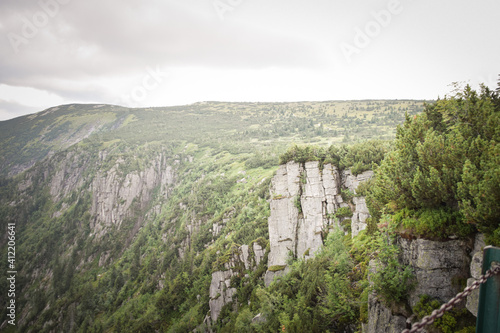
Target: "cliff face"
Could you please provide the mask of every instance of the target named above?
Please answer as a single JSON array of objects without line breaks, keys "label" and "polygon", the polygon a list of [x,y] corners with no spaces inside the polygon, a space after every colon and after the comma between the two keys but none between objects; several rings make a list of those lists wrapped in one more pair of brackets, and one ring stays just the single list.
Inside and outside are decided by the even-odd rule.
[{"label": "cliff face", "polygon": [[470,245],[461,240],[453,240],[445,242],[432,241],[423,239],[409,240],[400,238],[399,243],[402,256],[402,263],[411,267],[417,279],[417,284],[415,289],[410,293],[409,302],[410,306],[415,306],[421,295],[428,295],[435,299],[445,302],[454,297],[462,289],[459,283],[453,282],[466,279],[469,275],[470,256],[469,258]]},{"label": "cliff face", "polygon": [[[339,222],[338,218],[334,217],[335,212],[341,207],[350,207],[353,212],[351,219],[356,227],[352,230],[354,235],[366,227],[365,221],[368,216],[368,211],[363,197],[354,197],[352,202],[344,202],[341,193],[342,189],[355,193],[356,189],[360,183],[371,178],[373,174],[371,170],[356,176],[348,170],[340,172],[334,165],[327,164],[320,168],[319,162],[308,162],[304,164],[290,162],[285,165],[281,165],[271,182],[271,214],[268,221],[270,250],[267,263],[268,267],[265,277],[265,284],[269,285],[274,277],[287,272],[287,261],[290,256],[307,259],[313,257],[323,244],[323,237],[330,227]],[[224,264],[224,269],[212,273],[212,279],[210,287],[210,313],[204,321],[209,324],[217,321],[223,306],[234,301],[236,290],[231,284],[231,278],[244,275],[244,271],[250,269],[255,270],[267,252],[258,244],[254,242],[251,246],[243,245],[233,252],[228,262]]]},{"label": "cliff face", "polygon": [[[63,220],[71,221],[70,227],[79,231],[76,237],[70,240],[68,246],[61,245],[57,253],[61,262],[72,260],[72,272],[84,272],[96,262],[98,267],[103,267],[120,254],[119,250],[112,253],[113,248],[100,242],[108,232],[118,230],[123,240],[127,241],[133,238],[140,228],[152,220],[152,216],[158,209],[152,204],[166,200],[175,184],[175,169],[171,166],[164,153],[160,152],[142,161],[143,165],[135,170],[129,168],[130,159],[108,158],[106,150],[101,151],[97,154],[81,149],[72,149],[48,158],[22,175],[17,186],[20,194],[18,202],[13,202],[13,205],[22,205],[33,200],[30,194],[43,186],[47,191],[47,204],[55,208],[50,215],[53,225],[60,225]],[[42,258],[53,254],[37,254],[35,258],[24,265],[27,285],[19,291],[21,295],[29,294],[29,285],[37,284],[43,292],[48,292],[60,284],[61,274],[56,275],[50,261]],[[19,325],[25,325],[29,319],[27,315],[34,307],[29,303],[19,318]],[[92,250],[85,251],[77,247],[77,243],[83,244],[86,242],[95,244],[87,247]],[[87,202],[82,212],[76,215],[72,215],[81,202]],[[70,233],[61,228],[61,238]],[[128,218],[128,225],[120,231]],[[87,223],[89,234],[85,233]]]},{"label": "cliff face", "polygon": [[323,244],[323,238],[329,228],[340,221],[334,215],[340,207],[350,207],[352,212],[351,225],[353,236],[366,228],[366,218],[370,216],[363,197],[354,197],[352,202],[345,202],[342,197],[342,190],[348,190],[354,194],[359,184],[372,177],[373,173],[369,170],[355,177],[349,170],[339,171],[337,167],[327,163],[321,170],[318,162],[308,162],[301,164],[294,162],[290,162],[285,165],[281,165],[272,181],[271,192],[271,214],[268,221],[269,229],[270,251],[268,262],[268,270],[265,277],[265,282],[268,286],[276,275],[280,275],[286,272],[287,260],[291,257],[307,259],[313,257]]},{"label": "cliff face", "polygon": [[[265,284],[269,285],[275,277],[288,273],[287,261],[292,258],[312,258],[323,245],[323,238],[330,228],[349,219],[353,238],[366,227],[366,219],[370,216],[364,197],[355,195],[359,184],[371,178],[374,174],[370,171],[355,176],[349,170],[339,171],[337,167],[327,163],[321,168],[318,162],[309,162],[302,164],[290,162],[285,165],[281,165],[271,183],[271,213],[268,220],[270,249],[268,260],[268,270],[265,276]],[[472,241],[462,240],[433,241],[424,239],[407,239],[399,237],[398,244],[400,251],[399,263],[410,267],[416,278],[416,286],[409,296],[408,302],[410,307],[414,307],[423,295],[427,295],[444,303],[448,301],[464,288],[460,283],[470,276],[477,277],[480,271],[482,248],[484,244],[479,236],[474,245]],[[414,318],[409,316],[406,310],[390,309],[379,300],[373,293],[369,296],[368,309],[368,322],[364,327],[364,332],[399,332],[405,329]],[[477,307],[477,296],[472,295],[468,299],[468,307],[472,314]],[[353,216],[337,213],[341,207],[350,207]],[[353,196],[349,201],[345,200],[347,194]],[[374,260],[371,271],[377,268]],[[468,284],[472,283],[474,279],[469,279]],[[466,306],[464,301],[460,306]]]},{"label": "cliff face", "polygon": [[[408,302],[411,307],[415,306],[422,295],[427,295],[445,304],[458,293],[462,291],[464,287],[457,281],[462,281],[472,274],[474,278],[478,278],[480,274],[480,257],[484,243],[482,236],[477,236],[475,242],[474,249],[471,253],[472,242],[460,240],[452,240],[444,242],[421,239],[410,240],[402,238],[397,239],[401,251],[399,259],[401,263],[410,267],[416,276],[416,288],[410,292]],[[368,323],[363,331],[367,333],[392,332],[400,332],[409,326],[413,318],[407,318],[404,314],[394,312],[377,299],[376,294],[371,294],[369,298],[368,311]],[[478,292],[467,297],[467,308],[473,315],[477,316]],[[376,269],[375,261],[370,261],[371,273]],[[456,306],[462,309],[465,305],[464,301]],[[473,283],[475,279],[468,279],[468,284]]]},{"label": "cliff face", "polygon": [[204,321],[209,324],[217,321],[223,306],[233,301],[233,297],[238,289],[231,285],[231,278],[236,277],[249,276],[244,273],[245,270],[255,270],[262,260],[265,254],[265,250],[258,243],[254,242],[251,246],[247,245],[243,245],[234,251],[228,262],[224,264],[224,270],[216,271],[212,273],[212,278],[209,291],[210,301],[209,300],[210,313]]},{"label": "cliff face", "polygon": [[124,175],[119,172],[120,165],[126,162],[122,160],[118,160],[114,166],[107,172],[98,174],[94,179],[91,185],[91,189],[93,196],[91,214],[95,217],[91,227],[97,238],[102,237],[106,230],[114,225],[118,227],[125,218],[130,217],[133,213],[131,208],[135,200],[138,209],[144,209],[151,199],[154,189],[158,187],[159,193],[166,198],[175,179],[173,168],[167,164],[164,156],[160,154],[150,161],[148,166],[143,170],[130,172]]},{"label": "cliff face", "polygon": [[[69,151],[53,165],[54,169],[52,176],[48,175],[44,176],[49,179],[50,194],[56,202],[68,196],[74,191],[90,191],[92,198],[90,213],[92,217],[91,227],[91,235],[95,235],[97,239],[101,238],[111,226],[120,227],[124,219],[132,216],[134,209],[143,210],[151,200],[154,189],[158,188],[159,194],[166,199],[176,179],[173,167],[168,164],[165,156],[161,153],[155,156],[150,161],[145,161],[146,165],[142,170],[125,171],[129,162],[119,158],[114,162],[110,169],[105,171],[100,168],[90,183],[86,178],[85,173],[88,168],[94,168],[105,164],[108,156],[106,151],[100,151],[97,161],[84,154],[73,151]],[[64,208],[54,214],[58,216],[64,214]]]}]

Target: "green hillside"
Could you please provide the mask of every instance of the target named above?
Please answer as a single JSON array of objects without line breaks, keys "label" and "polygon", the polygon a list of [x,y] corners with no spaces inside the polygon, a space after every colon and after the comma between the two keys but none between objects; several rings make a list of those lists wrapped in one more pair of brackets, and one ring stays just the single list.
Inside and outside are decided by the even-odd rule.
[{"label": "green hillside", "polygon": [[[465,239],[479,230],[491,234],[489,241],[500,245],[498,222],[499,176],[498,145],[500,105],[498,95],[487,90],[477,93],[467,89],[459,95],[424,106],[424,101],[343,101],[280,103],[237,103],[207,102],[175,107],[134,109],[105,105],[70,105],[55,107],[36,114],[0,122],[0,215],[2,230],[8,230],[9,223],[15,224],[16,327],[3,322],[3,332],[203,332],[275,332],[285,325],[288,332],[356,332],[367,319],[368,261],[378,255],[385,267],[374,277],[374,288],[387,304],[403,305],[412,284],[412,273],[397,262],[397,247],[387,240],[398,234],[440,239],[453,235]],[[291,161],[329,163],[355,174],[375,168],[375,178],[360,187],[356,196],[366,196],[371,216],[367,230],[351,240],[347,220],[342,218],[344,230],[332,230],[324,236],[324,249],[313,259],[290,258],[290,273],[266,288],[263,280],[269,253],[270,184],[279,164]],[[236,288],[233,302],[224,305],[217,320],[208,325],[209,302],[222,295],[209,296],[213,272],[228,270],[229,264],[235,272],[226,288]],[[267,250],[259,263],[254,250],[248,252],[254,266],[248,268],[233,262],[243,245]],[[470,326],[470,318],[464,315],[464,322],[437,327],[442,330]],[[8,318],[7,297],[1,296],[2,318]],[[1,238],[0,245],[7,259],[8,237]],[[2,274],[12,269],[6,259],[0,262]],[[341,192],[345,201],[351,203],[355,193]],[[9,290],[7,278],[0,279],[0,290]],[[266,320],[255,320],[260,313]]]},{"label": "green hillside", "polygon": [[[238,103],[204,102],[186,106],[159,108],[133,109],[107,105],[67,105],[51,108],[33,115],[21,117],[0,123],[0,175],[13,175],[23,171],[46,156],[69,147],[87,138],[100,143],[110,143],[122,142],[128,145],[140,145],[150,142],[179,142],[183,141],[219,149],[231,149],[231,145],[259,142],[259,145],[285,146],[291,142],[311,142],[325,145],[334,142],[354,142],[369,139],[388,139],[394,137],[396,125],[403,122],[405,112],[411,115],[423,111],[423,101],[333,101],[328,102],[278,103]],[[241,147],[235,148],[239,152]]]}]

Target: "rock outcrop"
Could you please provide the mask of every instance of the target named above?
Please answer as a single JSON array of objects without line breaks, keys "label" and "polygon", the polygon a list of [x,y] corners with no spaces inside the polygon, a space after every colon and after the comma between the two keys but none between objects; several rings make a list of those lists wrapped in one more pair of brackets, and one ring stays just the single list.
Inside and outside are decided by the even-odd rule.
[{"label": "rock outcrop", "polygon": [[337,167],[327,163],[320,170],[319,162],[315,161],[302,164],[291,161],[285,165],[281,165],[272,181],[271,191],[272,199],[270,204],[271,208],[271,214],[269,220],[270,253],[268,263],[269,268],[265,277],[265,282],[268,286],[275,277],[281,275],[286,272],[287,261],[290,257],[307,259],[313,257],[323,244],[323,236],[328,229],[339,220],[333,216],[339,207],[354,207],[352,218],[354,222],[353,235],[366,228],[365,220],[369,216],[364,197],[354,197],[353,202],[343,202],[341,189],[350,190],[354,195],[358,185],[374,174],[370,171],[355,176],[348,170],[340,172]]},{"label": "rock outcrop", "polygon": [[[472,277],[467,280],[467,286],[471,286],[476,280],[480,278],[482,272],[483,256],[483,249],[485,246],[484,234],[477,234],[475,239],[474,248],[471,254],[470,274]],[[479,289],[475,289],[467,298],[466,308],[476,317],[477,317],[479,302]]]},{"label": "rock outcrop", "polygon": [[375,295],[371,294],[368,300],[368,310],[369,308],[368,319],[369,317],[368,323],[364,328],[363,332],[368,333],[399,333],[406,329],[406,324],[407,320],[404,316],[398,315],[393,315],[391,310],[383,305],[377,298]]},{"label": "rock outcrop", "polygon": [[83,154],[80,154],[74,151],[70,151],[66,153],[65,158],[58,163],[60,163],[50,181],[50,195],[57,201],[69,195],[73,191],[78,189],[84,184],[85,178],[83,177],[84,171],[89,166],[89,158]]},{"label": "rock outcrop", "polygon": [[[408,302],[412,309],[419,301],[421,296],[426,295],[443,303],[447,302],[463,289],[460,281],[469,276],[470,252],[471,244],[463,240],[435,241],[423,239],[407,239],[399,237],[398,244],[401,250],[399,260],[404,265],[408,265],[412,270],[417,280],[415,289],[410,292]],[[395,313],[378,300],[376,295],[372,293],[369,297],[368,308],[368,323],[364,328],[363,332],[367,333],[390,332],[401,332],[410,320],[400,313]],[[376,262],[371,260],[369,273],[373,274],[376,269]],[[458,305],[463,306],[463,303]]]},{"label": "rock outcrop", "polygon": [[[372,292],[368,298],[368,323],[363,325],[363,332],[366,333],[380,333],[378,332],[393,333],[400,332],[407,328],[407,318],[398,314],[393,314],[391,309],[387,307],[384,303],[379,300],[375,292]],[[368,274],[368,278],[370,285],[373,285],[371,278],[379,268],[380,263],[376,260],[371,260],[369,263]]]},{"label": "rock outcrop", "polygon": [[358,235],[360,231],[365,230],[367,226],[366,221],[368,217],[370,217],[369,211],[364,197],[354,197],[353,200],[355,207],[351,221],[351,228],[352,236],[354,237]]},{"label": "rock outcrop", "polygon": [[[98,239],[102,237],[111,226],[119,228],[125,219],[134,215],[134,210],[143,210],[147,205],[155,192],[166,198],[175,182],[175,170],[167,161],[165,154],[161,153],[145,162],[146,166],[140,170],[125,171],[129,162],[118,158],[109,169],[101,168],[101,171],[92,177],[92,182],[87,182],[86,172],[90,168],[95,169],[95,164],[101,165],[109,163],[108,153],[104,151],[99,152],[98,158],[94,159],[84,151],[71,150],[66,153],[55,157],[47,163],[51,172],[45,171],[44,178],[49,180],[49,190],[54,201],[59,201],[63,198],[69,197],[73,193],[79,193],[89,189],[92,195],[92,199],[90,212],[92,217],[91,232]],[[31,179],[29,176],[20,186],[20,190],[31,185]],[[54,213],[54,217],[60,216],[69,205],[63,204],[61,210]]]},{"label": "rock outcrop", "polygon": [[216,322],[224,305],[231,303],[236,292],[236,288],[231,286],[231,279],[234,277],[245,277],[249,276],[244,272],[250,270],[254,270],[260,263],[264,257],[265,251],[259,243],[255,242],[250,245],[243,245],[237,248],[232,254],[228,262],[224,263],[224,270],[216,271],[212,273],[212,279],[209,292],[210,297],[209,306],[210,307],[209,320],[205,320],[208,325],[212,323]]},{"label": "rock outcrop", "polygon": [[459,281],[465,279],[469,276],[469,272],[470,256],[469,258],[470,245],[461,240],[453,240],[444,242],[421,239],[411,240],[400,238],[399,243],[401,250],[401,260],[404,265],[408,265],[412,268],[417,280],[416,288],[410,293],[409,300],[410,307],[413,307],[419,300],[421,295],[428,295],[443,302],[447,302],[463,289]]},{"label": "rock outcrop", "polygon": [[212,279],[209,293],[210,299],[209,303],[210,311],[210,318],[212,322],[215,322],[219,316],[223,306],[233,301],[233,296],[236,292],[236,288],[231,287],[231,278],[234,274],[233,270],[231,269],[226,271],[217,271],[212,274]]},{"label": "rock outcrop", "polygon": [[91,185],[93,195],[91,213],[94,218],[91,228],[93,233],[99,238],[104,234],[106,230],[112,226],[120,227],[124,219],[133,215],[132,208],[133,203],[140,209],[144,209],[146,205],[150,200],[156,187],[159,187],[159,193],[165,197],[168,195],[169,190],[175,179],[173,168],[166,164],[165,158],[159,154],[144,170],[134,171],[124,175],[120,171],[120,164],[125,163],[123,160],[118,160],[114,166],[106,172],[98,174],[94,179]]}]

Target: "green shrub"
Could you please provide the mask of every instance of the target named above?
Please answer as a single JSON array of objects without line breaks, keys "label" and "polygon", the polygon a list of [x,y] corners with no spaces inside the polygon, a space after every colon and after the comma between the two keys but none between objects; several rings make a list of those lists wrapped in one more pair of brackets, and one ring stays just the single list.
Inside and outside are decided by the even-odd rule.
[{"label": "green shrub", "polygon": [[460,237],[465,237],[474,232],[474,228],[465,222],[463,217],[460,212],[444,207],[437,209],[432,209],[428,208],[415,211],[406,208],[401,210],[395,214],[393,220],[396,225],[408,230],[417,237],[444,239],[452,235]]},{"label": "green shrub", "polygon": [[377,224],[375,223],[375,219],[371,218],[373,217],[368,217],[365,221],[366,225],[367,223],[366,233],[370,235],[374,235],[378,230]]},{"label": "green shrub", "polygon": [[483,86],[479,93],[467,86],[463,89],[457,89],[454,95],[425,106],[424,112],[413,117],[407,116],[404,124],[398,128],[394,145],[395,149],[387,154],[375,171],[374,183],[367,196],[367,202],[372,216],[378,219],[382,209],[387,209],[391,214],[407,208],[411,213],[405,218],[404,225],[425,237],[444,237],[448,235],[467,235],[475,231],[474,228],[487,235],[487,242],[500,245],[500,228],[498,222],[500,215],[500,189],[498,185],[500,181],[500,130],[500,100],[498,91],[494,92]]},{"label": "green shrub", "polygon": [[297,195],[294,200],[294,206],[298,209],[299,213],[299,214],[303,212],[302,211],[301,200],[300,195]]},{"label": "green shrub", "polygon": [[332,145],[327,149],[315,146],[300,146],[294,145],[288,149],[285,153],[281,155],[279,160],[280,164],[286,164],[287,162],[294,161],[300,163],[304,163],[310,161],[319,161],[321,165],[329,163],[339,167],[342,170],[350,168],[352,173],[356,175],[368,170],[372,169],[373,164],[378,165],[382,160],[385,154],[391,150],[391,145],[388,141],[374,140],[349,145]]},{"label": "green shrub", "polygon": [[[438,300],[433,300],[429,295],[422,295],[418,303],[413,307],[413,311],[421,321],[422,318],[431,314],[433,310],[440,308],[441,304]],[[448,333],[452,333],[456,331],[457,322],[453,315],[449,312],[445,312],[443,316],[435,320],[431,326],[439,330],[439,332]]]},{"label": "green shrub", "polygon": [[350,219],[346,219],[341,222],[341,225],[345,232],[350,233],[351,233],[351,228],[352,220]]},{"label": "green shrub", "polygon": [[297,146],[296,144],[291,147],[283,154],[281,155],[279,160],[280,164],[285,164],[292,161],[299,163],[303,163],[311,161],[323,161],[326,156],[326,152],[323,148],[319,147],[309,146]]},{"label": "green shrub", "polygon": [[347,189],[341,189],[341,196],[344,202],[352,202],[352,198],[355,196],[353,192],[351,190]]},{"label": "green shrub", "polygon": [[350,207],[346,206],[348,207],[339,207],[334,214],[334,216],[338,218],[350,217],[354,214],[353,213]]},{"label": "green shrub", "polygon": [[388,305],[406,300],[409,293],[415,286],[415,279],[410,267],[401,265],[398,260],[399,248],[389,239],[384,239],[384,237],[379,237],[377,241],[377,245],[379,253],[378,258],[379,265],[376,271],[371,277],[373,283],[373,287],[379,297]]},{"label": "green shrub", "polygon": [[284,269],[288,266],[284,265],[273,265],[275,266],[270,266],[268,269],[269,271],[274,272],[285,270]]}]

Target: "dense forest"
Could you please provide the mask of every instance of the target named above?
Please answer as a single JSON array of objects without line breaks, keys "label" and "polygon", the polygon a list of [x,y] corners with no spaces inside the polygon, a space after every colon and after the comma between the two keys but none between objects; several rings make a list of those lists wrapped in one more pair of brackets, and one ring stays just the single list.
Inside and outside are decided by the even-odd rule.
[{"label": "dense forest", "polygon": [[[199,103],[183,107],[140,109],[93,105],[64,106],[1,123],[0,218],[3,231],[10,222],[16,224],[16,284],[17,326],[1,324],[4,332],[277,332],[360,332],[368,322],[369,298],[374,292],[385,306],[416,321],[443,303],[424,294],[413,307],[407,299],[417,283],[415,272],[401,260],[397,238],[434,240],[470,240],[478,233],[486,234],[486,244],[500,245],[500,93],[483,86],[479,92],[467,86],[438,101],[356,101],[288,103]],[[323,248],[308,259],[289,255],[286,272],[267,286],[263,275],[281,267],[268,267],[270,202],[281,199],[281,194],[270,191],[278,166],[289,163],[304,164],[313,161],[356,175],[372,170],[375,175],[352,191],[341,188],[342,206],[324,217],[332,223],[322,231]],[[474,332],[475,318],[462,307],[451,311],[432,325],[437,332]],[[211,304],[226,295],[209,295],[215,273],[232,271],[224,290],[235,290],[214,321],[210,319]],[[353,237],[350,224],[355,200],[364,197],[369,210],[366,228]],[[243,246],[249,246],[249,259],[240,260]],[[7,318],[6,299],[2,293],[2,319]],[[7,237],[1,238],[2,253],[7,253]],[[9,289],[5,278],[0,281],[0,291]],[[2,275],[9,270],[4,259],[0,264]],[[303,208],[300,197],[296,201],[299,217]],[[453,282],[463,289],[466,277]]]}]

